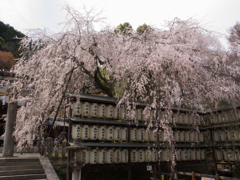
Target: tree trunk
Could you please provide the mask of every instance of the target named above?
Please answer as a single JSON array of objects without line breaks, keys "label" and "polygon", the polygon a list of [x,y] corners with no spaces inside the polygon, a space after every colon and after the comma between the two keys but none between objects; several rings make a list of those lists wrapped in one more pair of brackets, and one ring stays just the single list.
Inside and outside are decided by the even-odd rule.
[{"label": "tree trunk", "polygon": [[5,157],[11,157],[13,156],[14,148],[14,144],[13,133],[16,120],[17,110],[17,102],[10,102],[8,103],[7,118],[5,132],[4,141],[3,152],[2,156]]}]

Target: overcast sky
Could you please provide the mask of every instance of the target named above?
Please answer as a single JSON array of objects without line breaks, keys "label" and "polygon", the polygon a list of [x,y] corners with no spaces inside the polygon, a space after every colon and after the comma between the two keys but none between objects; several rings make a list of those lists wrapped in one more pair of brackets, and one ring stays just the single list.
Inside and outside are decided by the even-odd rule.
[{"label": "overcast sky", "polygon": [[[56,27],[59,22],[63,22],[65,19],[65,13],[61,8],[67,3],[75,8],[82,7],[83,4],[90,8],[94,7],[98,11],[103,10],[103,16],[107,16],[107,22],[114,27],[121,23],[128,22],[136,29],[140,25],[144,23],[157,27],[161,27],[165,20],[171,20],[175,17],[178,17],[183,20],[192,17],[199,20],[207,29],[217,31],[227,36],[227,29],[232,26],[238,21],[240,21],[240,0],[164,0],[119,0],[62,0],[0,0],[0,21],[10,25],[21,32],[25,33],[27,29],[42,28],[48,28],[54,31],[57,31]],[[227,46],[226,41],[222,40],[225,46]]]}]

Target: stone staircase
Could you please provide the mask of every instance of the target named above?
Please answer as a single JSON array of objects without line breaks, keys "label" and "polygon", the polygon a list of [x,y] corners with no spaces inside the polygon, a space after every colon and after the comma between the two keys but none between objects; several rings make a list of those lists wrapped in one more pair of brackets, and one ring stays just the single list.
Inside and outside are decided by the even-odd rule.
[{"label": "stone staircase", "polygon": [[40,162],[39,158],[35,157],[27,158],[23,158],[13,157],[11,158],[0,158],[0,180],[36,180],[34,179],[42,180],[47,179],[44,171]]}]

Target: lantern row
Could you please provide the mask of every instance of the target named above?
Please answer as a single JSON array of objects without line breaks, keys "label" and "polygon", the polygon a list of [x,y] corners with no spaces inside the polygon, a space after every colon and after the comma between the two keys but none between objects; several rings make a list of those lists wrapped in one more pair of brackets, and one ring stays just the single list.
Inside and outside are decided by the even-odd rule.
[{"label": "lantern row", "polygon": [[[103,126],[91,125],[92,126],[86,125],[85,125],[76,124],[72,125],[72,139],[75,140],[78,138],[82,140],[102,140],[113,141],[111,140],[120,141],[127,141],[128,139],[128,129],[125,127]],[[130,141],[151,142],[155,142],[157,139],[157,132],[153,130],[146,131],[145,129],[141,128],[131,128],[130,131]],[[204,142],[204,139],[203,132],[187,131],[175,131],[174,133],[175,141],[178,142]],[[165,134],[164,136],[164,131],[160,131],[162,132],[159,132],[159,141],[161,142],[166,141]]]},{"label": "lantern row", "polygon": [[239,120],[240,118],[240,109],[237,109],[236,111],[232,109],[233,110],[228,110],[219,112],[214,114],[212,114],[210,119],[212,124],[220,124],[230,122],[234,122]]},{"label": "lantern row", "polygon": [[219,130],[220,131],[213,131],[213,137],[215,142],[219,142],[234,141],[240,141],[240,134],[239,130],[227,130],[223,131]]},{"label": "lantern row", "polygon": [[[126,149],[91,149],[89,150],[84,150],[83,153],[83,158],[85,162],[85,164],[108,164],[117,163],[115,164],[122,163],[128,163],[128,150]],[[131,162],[134,163],[153,162],[157,162],[158,158],[158,154],[156,150],[155,149],[151,150],[137,149],[132,149],[131,152]],[[187,149],[182,149],[184,150],[177,149],[176,152],[176,160],[179,161],[186,161],[205,160],[206,158],[206,154],[205,150]],[[169,150],[161,150],[160,154],[160,158],[162,162],[172,161],[174,154]]]},{"label": "lantern row", "polygon": [[216,160],[221,161],[221,160],[228,161],[240,161],[240,151],[237,149],[234,150],[230,149],[226,150],[228,149],[217,149],[216,151],[215,149],[215,154]]},{"label": "lantern row", "polygon": [[[126,108],[118,108],[115,106],[95,103],[83,102],[78,101],[74,103],[73,108],[73,116],[75,117],[101,119],[126,119]],[[198,115],[194,116],[186,113],[175,113],[173,117],[175,123],[180,124],[191,125],[193,124],[202,125],[205,123],[202,117]],[[142,108],[138,108],[135,112],[136,121],[147,121],[152,120],[153,122],[157,120],[154,116],[154,112],[152,110],[149,117],[145,116]],[[172,117],[168,117],[168,115],[163,112],[159,112],[158,116],[162,119],[164,118],[170,122],[171,124],[172,120]]]}]

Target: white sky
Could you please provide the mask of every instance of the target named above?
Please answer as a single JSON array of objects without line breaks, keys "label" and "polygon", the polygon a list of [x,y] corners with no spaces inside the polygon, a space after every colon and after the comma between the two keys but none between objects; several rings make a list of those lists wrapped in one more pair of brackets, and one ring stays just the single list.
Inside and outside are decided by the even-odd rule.
[{"label": "white sky", "polygon": [[[113,0],[0,0],[0,20],[25,34],[27,29],[42,28],[47,28],[56,31],[57,23],[65,21],[65,13],[61,8],[67,3],[75,8],[82,7],[83,4],[90,8],[94,7],[98,11],[103,10],[103,16],[107,16],[107,21],[111,26],[115,27],[121,23],[128,22],[136,29],[140,25],[144,23],[157,27],[161,27],[165,20],[171,20],[175,17],[178,17],[183,20],[192,17],[199,20],[207,29],[217,31],[227,36],[227,29],[234,25],[236,21],[240,21],[240,0],[164,0],[149,0],[145,1],[137,0],[119,0],[121,1]],[[226,41],[222,40],[223,44],[227,46]]]}]

